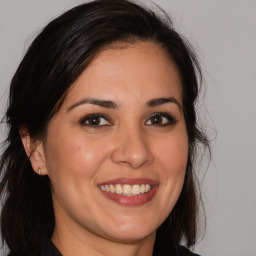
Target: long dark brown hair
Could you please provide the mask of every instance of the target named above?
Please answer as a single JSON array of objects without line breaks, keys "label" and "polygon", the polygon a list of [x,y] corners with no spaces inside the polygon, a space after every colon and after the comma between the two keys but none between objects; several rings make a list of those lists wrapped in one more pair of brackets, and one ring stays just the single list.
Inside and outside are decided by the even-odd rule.
[{"label": "long dark brown hair", "polygon": [[3,122],[8,126],[8,136],[5,142],[5,148],[0,160],[1,179],[0,188],[0,193],[3,203],[1,218],[2,241],[14,252],[27,248],[37,247],[43,239],[51,237],[55,222],[52,202],[50,181],[47,176],[42,177],[35,174],[21,142],[19,131],[21,127],[26,127],[32,138],[36,138],[45,132],[50,119],[59,109],[70,87],[89,64],[97,52],[105,46],[115,42],[127,42],[132,44],[139,40],[154,42],[162,47],[177,66],[182,82],[183,100],[183,107],[189,142],[189,154],[184,185],[180,196],[176,205],[168,217],[157,231],[154,251],[165,250],[169,245],[179,243],[183,240],[189,246],[194,245],[197,235],[198,195],[195,184],[194,173],[195,163],[197,159],[198,145],[210,146],[207,137],[198,127],[195,105],[198,96],[201,78],[200,67],[192,48],[186,40],[174,30],[171,20],[162,10],[157,13],[153,11],[126,0],[98,0],[75,7],[49,23],[35,39],[27,51],[16,72],[11,82],[8,108]]}]

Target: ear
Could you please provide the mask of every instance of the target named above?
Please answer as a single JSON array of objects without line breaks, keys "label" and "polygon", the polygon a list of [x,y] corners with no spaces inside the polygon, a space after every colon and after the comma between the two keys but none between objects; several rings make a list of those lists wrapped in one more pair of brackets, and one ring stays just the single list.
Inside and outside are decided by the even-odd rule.
[{"label": "ear", "polygon": [[31,138],[31,137],[27,129],[27,128],[22,127],[24,128],[20,128],[20,136],[26,153],[31,163],[33,169],[37,174],[42,175],[47,175],[48,173],[46,167],[46,162],[45,158],[44,145],[42,140],[36,139]]}]

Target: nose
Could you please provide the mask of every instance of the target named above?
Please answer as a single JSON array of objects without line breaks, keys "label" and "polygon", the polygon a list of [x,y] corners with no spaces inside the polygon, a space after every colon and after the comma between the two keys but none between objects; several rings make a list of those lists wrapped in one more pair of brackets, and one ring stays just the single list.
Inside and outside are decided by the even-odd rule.
[{"label": "nose", "polygon": [[153,161],[154,157],[150,149],[150,144],[149,139],[145,133],[139,129],[129,129],[128,126],[126,130],[121,132],[116,140],[115,147],[112,153],[112,160],[114,163],[129,166],[130,168],[137,169],[145,165],[149,164]]}]

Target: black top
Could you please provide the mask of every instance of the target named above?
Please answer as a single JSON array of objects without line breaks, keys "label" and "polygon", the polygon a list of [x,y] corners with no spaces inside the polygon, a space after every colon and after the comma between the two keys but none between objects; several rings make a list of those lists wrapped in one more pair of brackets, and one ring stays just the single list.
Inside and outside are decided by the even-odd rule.
[{"label": "black top", "polygon": [[[50,239],[43,242],[41,247],[37,249],[32,252],[15,253],[11,253],[7,256],[62,256],[62,255]],[[179,245],[177,246],[175,246],[175,255],[172,253],[173,254],[167,253],[160,253],[154,256],[201,256],[200,255],[190,252],[186,247]]]}]

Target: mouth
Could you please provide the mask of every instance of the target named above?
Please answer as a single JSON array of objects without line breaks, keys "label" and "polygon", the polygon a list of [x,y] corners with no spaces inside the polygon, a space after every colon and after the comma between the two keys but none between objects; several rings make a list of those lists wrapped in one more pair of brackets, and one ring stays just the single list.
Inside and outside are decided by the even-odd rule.
[{"label": "mouth", "polygon": [[112,200],[121,205],[126,206],[138,206],[146,203],[150,201],[153,197],[158,188],[158,183],[152,180],[140,178],[140,179],[123,178],[104,182],[98,185],[99,188],[106,197]]},{"label": "mouth", "polygon": [[137,184],[133,185],[127,184],[111,184],[109,185],[100,185],[100,189],[103,191],[108,191],[106,192],[114,193],[126,196],[134,196],[142,194],[147,193],[153,188],[153,186],[148,184]]}]

